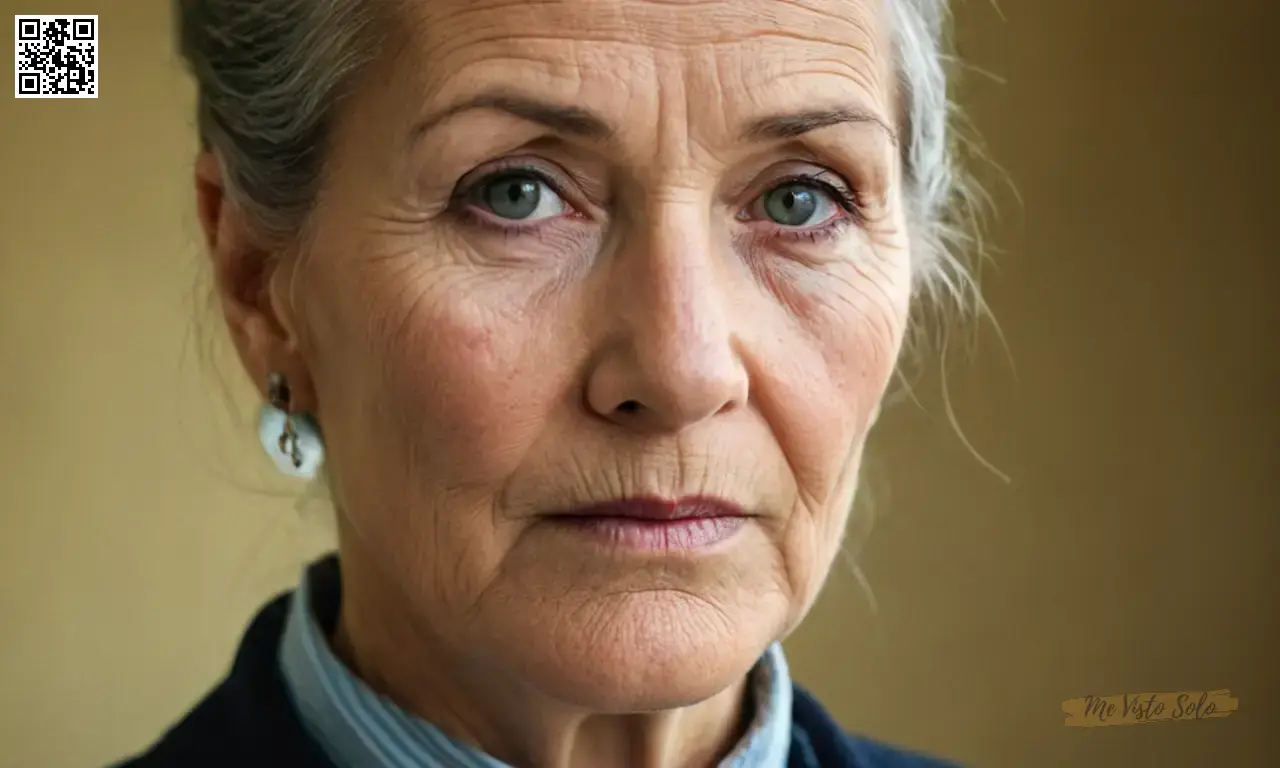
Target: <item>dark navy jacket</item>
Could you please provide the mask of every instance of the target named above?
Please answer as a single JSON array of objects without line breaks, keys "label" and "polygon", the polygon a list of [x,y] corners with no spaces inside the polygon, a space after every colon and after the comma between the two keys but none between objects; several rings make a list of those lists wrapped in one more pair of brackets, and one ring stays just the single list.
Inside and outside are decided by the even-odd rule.
[{"label": "dark navy jacket", "polygon": [[[337,768],[305,731],[290,700],[278,663],[278,651],[292,594],[285,594],[272,601],[256,617],[245,634],[229,676],[146,753],[116,766],[120,768]],[[788,768],[956,768],[953,764],[905,751],[865,738],[847,735],[812,696],[797,686],[794,690],[792,736]]]}]

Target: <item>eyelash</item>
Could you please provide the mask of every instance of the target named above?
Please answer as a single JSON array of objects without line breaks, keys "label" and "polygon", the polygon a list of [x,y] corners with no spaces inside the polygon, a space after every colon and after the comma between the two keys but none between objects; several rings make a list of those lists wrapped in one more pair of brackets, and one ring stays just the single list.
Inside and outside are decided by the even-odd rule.
[{"label": "eyelash", "polygon": [[[459,188],[451,199],[450,210],[466,224],[510,238],[540,234],[549,218],[526,222],[504,220],[502,224],[494,217],[481,212],[471,198],[487,184],[502,177],[526,174],[544,184],[557,194],[574,213],[556,218],[586,218],[577,212],[558,182],[543,170],[528,165],[512,164],[496,168],[474,182]],[[842,234],[850,223],[859,223],[862,219],[862,208],[856,194],[823,179],[818,175],[793,174],[776,180],[752,201],[753,205],[764,194],[788,184],[801,184],[819,189],[831,198],[846,215],[833,217],[819,226],[810,228],[789,228],[774,224],[768,238],[816,243]]]}]

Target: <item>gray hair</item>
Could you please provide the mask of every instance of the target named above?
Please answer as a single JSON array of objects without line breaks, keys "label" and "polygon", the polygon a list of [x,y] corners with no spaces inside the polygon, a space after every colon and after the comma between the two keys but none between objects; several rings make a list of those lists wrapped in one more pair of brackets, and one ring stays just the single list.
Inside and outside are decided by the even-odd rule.
[{"label": "gray hair", "polygon": [[[202,144],[217,156],[230,195],[267,237],[286,238],[300,231],[319,191],[329,127],[346,90],[381,45],[368,0],[175,0],[177,34],[180,50],[198,85],[197,125]],[[901,157],[913,255],[918,265],[916,285],[936,299],[952,298],[959,309],[976,309],[977,295],[966,249],[956,247],[964,237],[971,199],[956,167],[952,125],[953,109],[948,93],[948,0],[888,0],[899,83]]]}]

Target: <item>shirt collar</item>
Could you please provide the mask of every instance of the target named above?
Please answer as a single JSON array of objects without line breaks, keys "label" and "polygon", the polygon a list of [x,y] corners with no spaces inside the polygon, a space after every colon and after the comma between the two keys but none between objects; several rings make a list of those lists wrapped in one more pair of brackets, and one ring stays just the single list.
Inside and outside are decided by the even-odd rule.
[{"label": "shirt collar", "polygon": [[[292,600],[280,650],[280,667],[287,688],[304,727],[340,768],[510,768],[510,766],[446,735],[443,731],[406,711],[366,686],[333,654],[325,637],[336,621],[340,596],[337,558],[331,555],[305,570]],[[769,647],[751,674],[756,711],[746,735],[718,768],[780,768],[786,764],[791,738],[792,685],[782,648],[777,643]]]}]

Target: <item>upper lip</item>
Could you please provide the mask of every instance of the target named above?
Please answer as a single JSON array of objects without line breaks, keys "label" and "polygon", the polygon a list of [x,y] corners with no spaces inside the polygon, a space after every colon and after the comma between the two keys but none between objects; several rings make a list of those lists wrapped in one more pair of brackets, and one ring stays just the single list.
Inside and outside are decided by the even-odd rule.
[{"label": "upper lip", "polygon": [[747,513],[738,505],[727,500],[703,496],[689,496],[673,500],[654,497],[641,497],[612,500],[559,511],[559,516],[580,517],[607,517],[663,521],[715,517],[744,517]]}]

